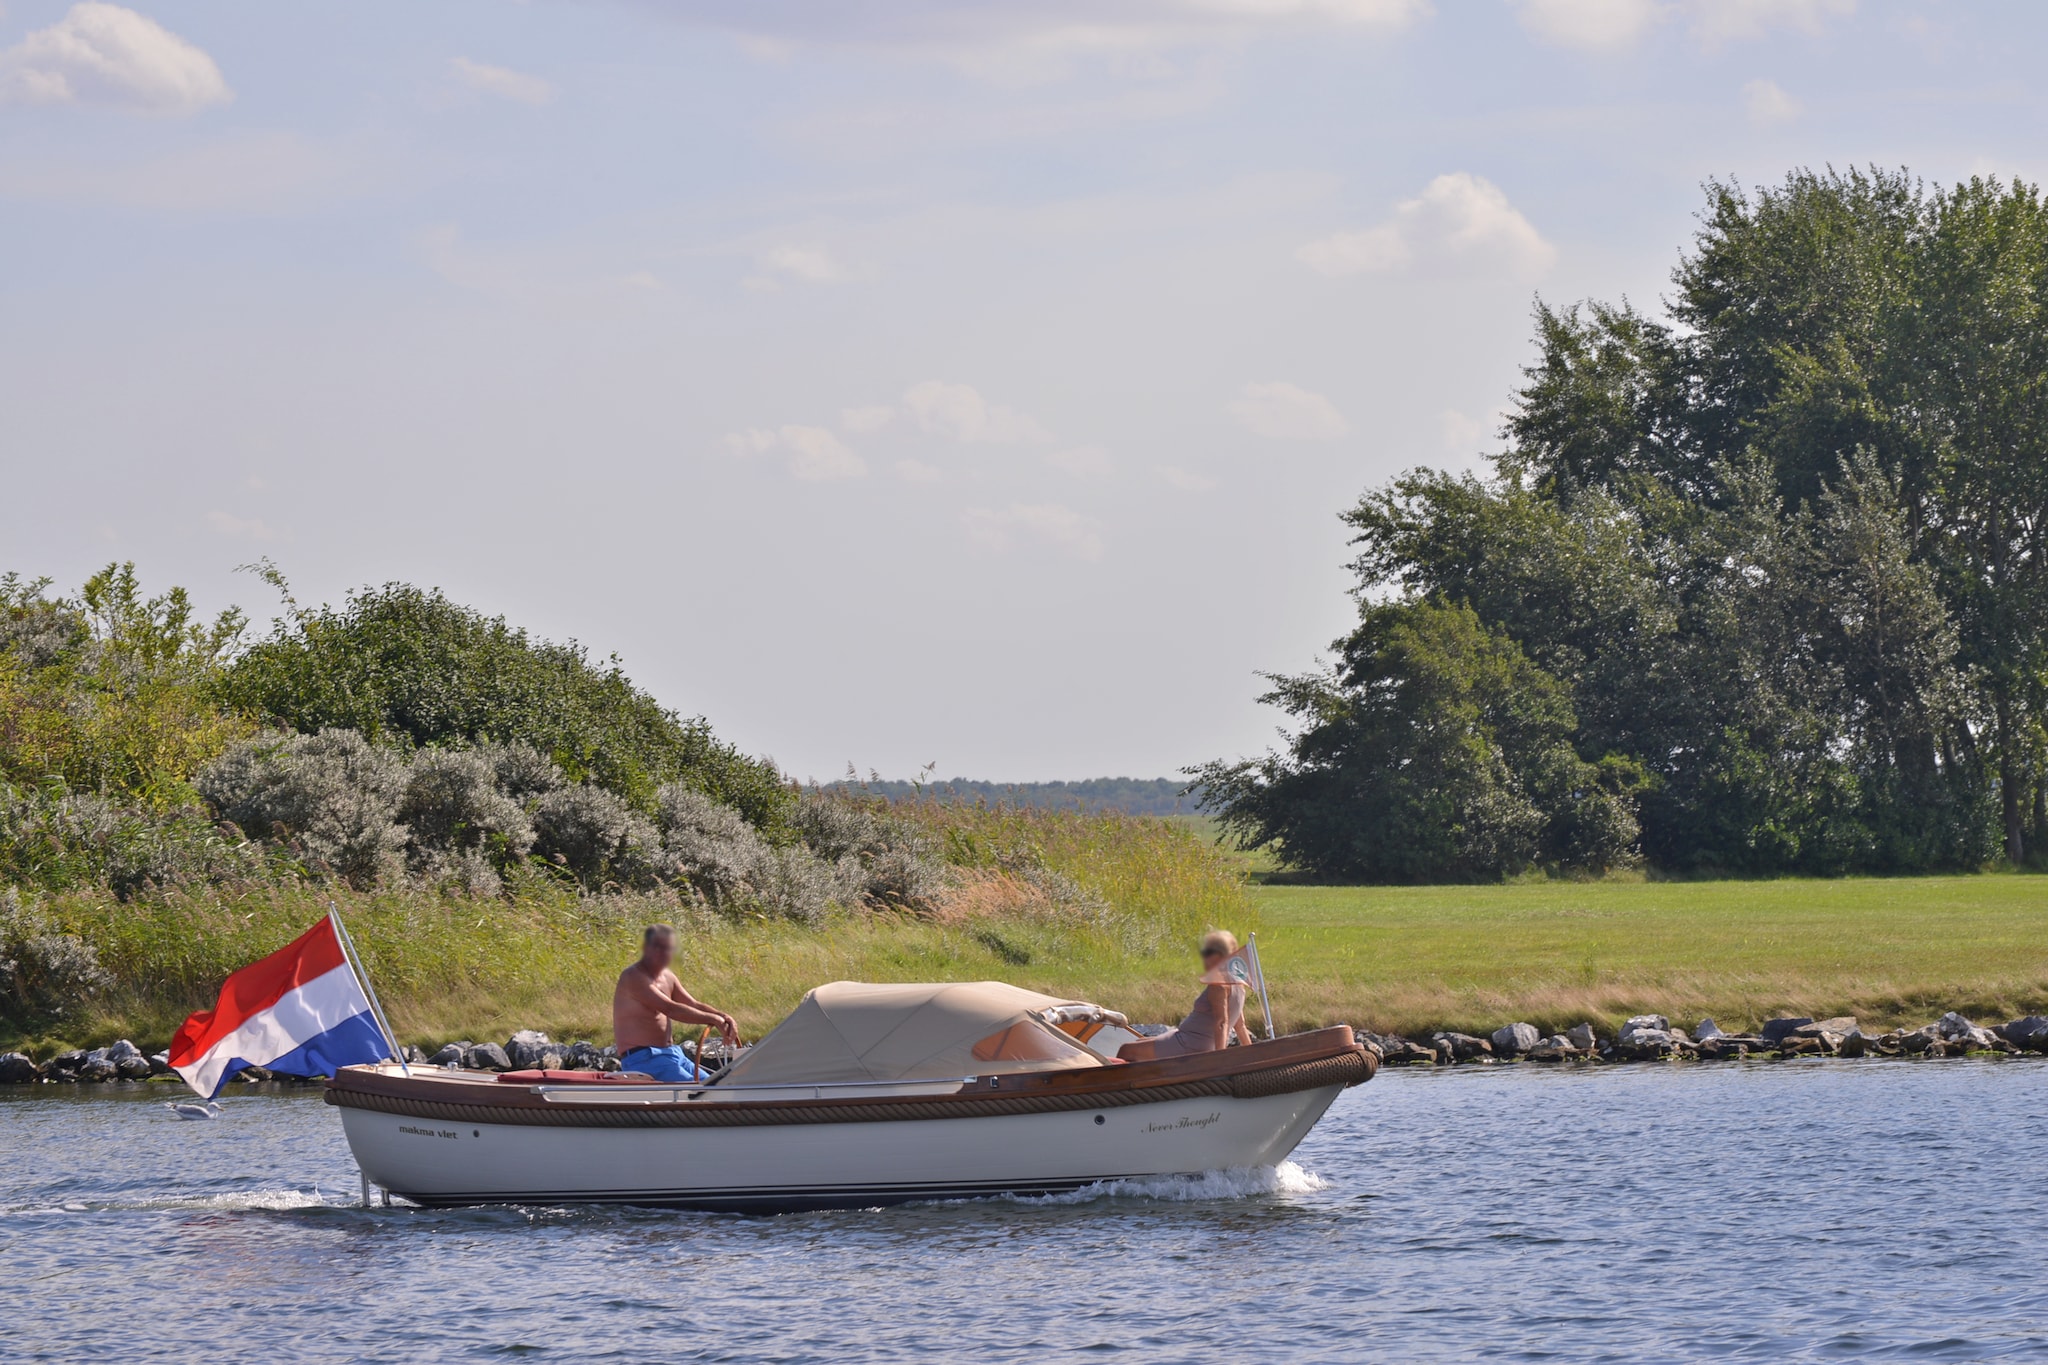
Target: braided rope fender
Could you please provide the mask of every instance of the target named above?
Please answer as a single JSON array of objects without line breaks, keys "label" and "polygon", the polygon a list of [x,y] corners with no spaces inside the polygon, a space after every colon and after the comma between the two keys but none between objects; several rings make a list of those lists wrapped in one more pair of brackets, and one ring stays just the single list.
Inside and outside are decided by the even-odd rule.
[{"label": "braided rope fender", "polygon": [[1258,1098],[1333,1085],[1351,1086],[1365,1082],[1375,1074],[1376,1066],[1371,1056],[1362,1050],[1282,1067],[1241,1074],[1230,1078],[1230,1093],[1237,1098]]},{"label": "braided rope fender", "polygon": [[1362,1051],[1234,1076],[1143,1089],[1057,1095],[994,1095],[957,1099],[839,1103],[830,1106],[713,1104],[615,1107],[577,1103],[542,1106],[478,1105],[377,1094],[329,1086],[324,1099],[332,1105],[455,1123],[526,1126],[614,1128],[762,1126],[977,1118],[1081,1110],[1095,1110],[1214,1097],[1258,1098],[1333,1085],[1355,1085],[1374,1074],[1371,1059]]}]

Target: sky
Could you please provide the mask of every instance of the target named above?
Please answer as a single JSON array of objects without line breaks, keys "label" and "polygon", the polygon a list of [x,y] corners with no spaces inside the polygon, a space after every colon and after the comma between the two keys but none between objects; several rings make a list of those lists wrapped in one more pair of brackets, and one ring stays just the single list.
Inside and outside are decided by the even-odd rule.
[{"label": "sky", "polygon": [[5,2],[0,12],[0,566],[71,588],[112,560],[268,623],[278,599],[240,566],[268,556],[307,603],[402,579],[623,662],[642,687],[800,778],[936,771],[997,781],[1159,775],[1275,742],[1260,672],[1311,669],[1354,615],[1341,510],[1406,468],[1482,469],[1531,348],[1534,303],[1627,297],[1655,309],[1714,178],[1762,185],[1802,166],[1902,165],[1930,180],[2041,175],[2048,5],[1886,0],[456,0],[328,6]]}]

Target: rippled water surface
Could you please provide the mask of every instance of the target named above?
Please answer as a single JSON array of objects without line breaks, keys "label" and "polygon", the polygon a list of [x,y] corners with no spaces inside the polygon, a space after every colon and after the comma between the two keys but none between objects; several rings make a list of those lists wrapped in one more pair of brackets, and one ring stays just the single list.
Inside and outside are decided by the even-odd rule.
[{"label": "rippled water surface", "polygon": [[1079,1355],[1145,1360],[2048,1360],[2048,1062],[1761,1064],[1543,1072],[1530,1067],[1386,1075],[1345,1095],[1297,1154],[1298,1167],[1029,1202],[983,1202],[759,1218],[610,1209],[364,1210],[336,1115],[312,1092],[234,1097],[219,1122],[181,1123],[160,1107],[165,1088],[0,1090],[0,1359],[229,1361],[494,1358],[666,1361],[1040,1360]]}]

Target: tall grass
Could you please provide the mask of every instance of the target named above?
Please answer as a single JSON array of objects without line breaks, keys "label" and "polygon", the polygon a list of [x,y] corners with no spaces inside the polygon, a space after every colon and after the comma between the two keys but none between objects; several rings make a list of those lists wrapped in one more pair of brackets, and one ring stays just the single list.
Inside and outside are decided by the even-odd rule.
[{"label": "tall grass", "polygon": [[41,1052],[129,1037],[151,1048],[163,1045],[187,1013],[211,1006],[225,974],[282,946],[337,905],[403,1041],[427,1046],[455,1038],[502,1039],[514,1028],[539,1027],[558,1037],[610,1040],[610,998],[617,972],[636,956],[642,926],[663,919],[684,929],[677,970],[692,991],[735,1014],[750,1037],[773,1025],[812,986],[832,979],[917,980],[1001,979],[1053,994],[1095,999],[1144,1019],[1178,1017],[1195,993],[1192,941],[1212,924],[1244,931],[1256,926],[1242,878],[1226,858],[1185,828],[1154,818],[993,807],[898,807],[944,846],[957,874],[956,888],[930,917],[845,911],[813,926],[759,918],[725,919],[672,895],[586,897],[563,887],[529,886],[512,898],[474,898],[411,888],[364,892],[304,886],[168,893],[124,903],[101,891],[64,892],[42,904],[51,928],[93,944],[116,985],[59,1030],[0,1039]]}]

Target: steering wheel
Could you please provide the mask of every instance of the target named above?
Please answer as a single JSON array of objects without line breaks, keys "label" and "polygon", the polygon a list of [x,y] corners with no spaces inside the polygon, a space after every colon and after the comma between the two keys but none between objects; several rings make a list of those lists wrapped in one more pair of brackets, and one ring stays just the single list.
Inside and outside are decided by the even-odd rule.
[{"label": "steering wheel", "polygon": [[[713,1075],[705,1063],[705,1051],[708,1038],[713,1029],[713,1025],[707,1024],[701,1030],[695,1049],[695,1062],[701,1080],[709,1081]],[[723,1071],[726,1065],[730,1065],[731,1058],[726,1058],[718,1070]]]}]

